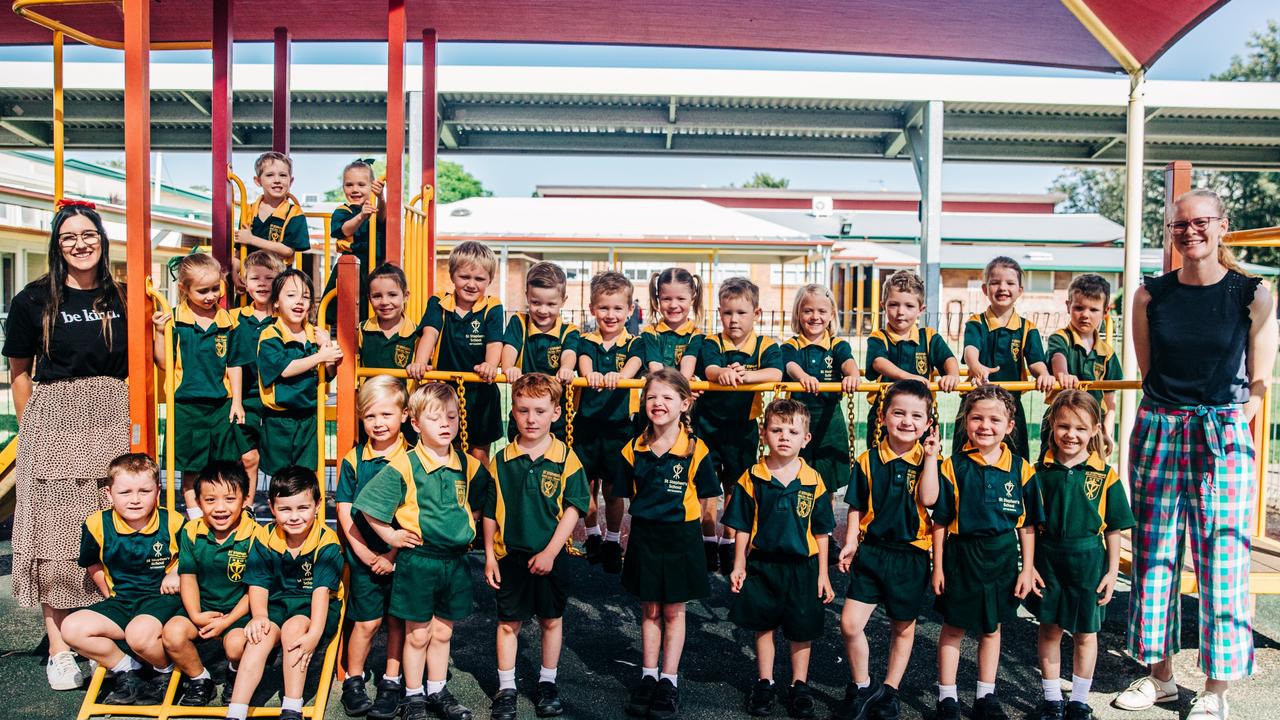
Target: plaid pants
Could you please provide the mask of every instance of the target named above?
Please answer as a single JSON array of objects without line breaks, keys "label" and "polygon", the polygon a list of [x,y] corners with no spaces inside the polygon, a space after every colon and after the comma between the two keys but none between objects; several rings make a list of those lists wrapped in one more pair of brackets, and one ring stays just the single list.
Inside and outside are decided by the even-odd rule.
[{"label": "plaid pants", "polygon": [[1190,522],[1190,543],[1199,589],[1200,665],[1210,678],[1233,681],[1253,674],[1254,650],[1248,603],[1248,583],[1255,474],[1255,454],[1250,429],[1240,406],[1172,408],[1143,404],[1139,409],[1130,443],[1130,478],[1135,525],[1134,533],[1133,586],[1129,606],[1128,651],[1141,663],[1155,663],[1179,650],[1180,621],[1178,600],[1185,537]]}]

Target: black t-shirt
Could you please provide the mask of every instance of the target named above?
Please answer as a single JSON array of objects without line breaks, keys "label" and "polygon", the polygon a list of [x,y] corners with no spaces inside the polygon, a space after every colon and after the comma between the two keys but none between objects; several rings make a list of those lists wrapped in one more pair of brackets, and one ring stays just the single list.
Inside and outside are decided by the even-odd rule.
[{"label": "black t-shirt", "polygon": [[127,377],[128,356],[126,315],[123,303],[118,300],[112,303],[108,311],[111,321],[111,345],[109,349],[103,330],[101,314],[92,307],[99,290],[83,290],[64,288],[65,295],[55,322],[48,355],[44,352],[42,318],[48,292],[33,283],[24,288],[12,299],[2,354],[8,358],[35,358],[33,381],[40,382],[95,376]]}]

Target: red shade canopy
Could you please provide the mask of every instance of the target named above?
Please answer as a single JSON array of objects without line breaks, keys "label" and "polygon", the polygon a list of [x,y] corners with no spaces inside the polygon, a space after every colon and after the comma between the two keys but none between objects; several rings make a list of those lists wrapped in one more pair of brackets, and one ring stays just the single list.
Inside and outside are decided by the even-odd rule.
[{"label": "red shade canopy", "polygon": [[[1126,69],[1076,16],[1093,14],[1141,66],[1148,67],[1174,42],[1227,0],[648,0],[639,3],[598,0],[407,0],[410,39],[427,27],[436,27],[440,41],[470,41],[677,46],[825,52],[1015,63],[1114,71]],[[386,39],[386,2],[379,0],[298,0],[263,2],[236,2],[234,36],[237,41],[270,41],[274,27],[287,26],[296,41],[369,41]],[[152,42],[209,40],[211,34],[212,0],[155,0],[152,5]],[[100,38],[117,41],[122,37],[119,4],[34,7],[41,13]],[[0,44],[42,44],[50,41],[51,32],[17,16],[0,14]]]}]

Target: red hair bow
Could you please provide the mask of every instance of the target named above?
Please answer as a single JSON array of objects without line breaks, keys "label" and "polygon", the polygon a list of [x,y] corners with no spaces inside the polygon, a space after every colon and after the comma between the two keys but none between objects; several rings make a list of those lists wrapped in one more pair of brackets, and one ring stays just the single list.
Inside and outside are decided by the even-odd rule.
[{"label": "red hair bow", "polygon": [[79,200],[62,198],[58,200],[55,206],[56,210],[60,210],[69,207],[80,207],[92,210],[96,210],[96,204],[92,202],[84,200]]}]

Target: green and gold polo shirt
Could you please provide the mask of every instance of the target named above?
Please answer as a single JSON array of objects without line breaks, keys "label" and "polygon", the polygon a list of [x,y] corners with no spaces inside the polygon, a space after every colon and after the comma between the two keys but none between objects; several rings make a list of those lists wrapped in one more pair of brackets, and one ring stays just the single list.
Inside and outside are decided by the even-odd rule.
[{"label": "green and gold polo shirt", "polygon": [[750,533],[750,550],[807,557],[815,556],[819,552],[817,537],[831,533],[835,527],[834,514],[825,484],[817,472],[801,459],[801,467],[795,479],[785,485],[774,478],[765,461],[761,460],[742,475],[724,510],[722,524],[738,531]]},{"label": "green and gold polo shirt", "polygon": [[175,400],[215,400],[228,398],[231,393],[230,383],[226,373],[230,347],[230,336],[234,323],[233,317],[224,309],[219,307],[210,325],[203,329],[198,325],[196,316],[185,300],[175,308],[173,316]]},{"label": "green and gold polo shirt", "polygon": [[528,317],[527,313],[517,313],[512,316],[507,325],[503,340],[505,344],[516,349],[517,353],[516,365],[524,373],[537,372],[554,376],[559,372],[562,352],[566,350],[576,350],[579,333],[576,327],[557,318],[552,327],[545,331],[537,328]]},{"label": "green and gold polo shirt", "polygon": [[88,516],[82,528],[78,565],[85,568],[101,564],[110,596],[134,599],[158,594],[163,577],[177,566],[178,536],[183,523],[182,515],[164,508],[157,508],[143,528],[135,531],[111,508]]},{"label": "green and gold polo shirt", "polygon": [[627,358],[636,357],[642,361],[641,375],[647,374],[649,362],[657,362],[667,367],[678,368],[681,360],[687,353],[697,353],[702,340],[692,319],[688,319],[677,328],[670,328],[664,320],[660,320],[656,325],[645,327],[630,348]]},{"label": "green and gold polo shirt", "polygon": [[[821,382],[839,382],[843,379],[842,367],[845,362],[853,358],[851,346],[847,341],[833,337],[828,331],[818,341],[811,341],[802,335],[793,336],[782,345],[783,367],[794,361],[807,373],[815,377]],[[791,394],[792,398],[801,402],[815,415],[841,403],[842,393],[814,393],[800,392]]]},{"label": "green and gold polo shirt", "polygon": [[[773,340],[752,332],[737,346],[723,333],[705,337],[701,345],[695,375],[706,378],[706,369],[713,366],[723,368],[739,362],[747,370],[773,369],[784,372],[781,347]],[[703,435],[709,437],[725,428],[741,426],[759,418],[762,413],[762,393],[724,392],[709,392],[700,397],[694,409],[696,426]]]},{"label": "green and gold polo shirt", "polygon": [[987,367],[1000,369],[989,377],[990,381],[1018,381],[1028,379],[1028,365],[1045,362],[1044,352],[1040,334],[1034,324],[1014,312],[1003,325],[988,310],[981,314],[972,315],[966,323],[964,333],[964,347],[975,347],[979,353],[979,361]]},{"label": "green and gold polo shirt", "polygon": [[1075,539],[1128,529],[1136,525],[1126,493],[1114,468],[1107,465],[1097,453],[1091,453],[1084,463],[1071,468],[1055,462],[1052,451],[1047,451],[1043,460],[1036,470],[1036,478],[1043,502],[1044,512],[1043,529],[1046,536],[1053,539]]},{"label": "green and gold polo shirt", "polygon": [[482,297],[469,312],[459,314],[455,297],[452,293],[444,292],[431,296],[418,329],[419,333],[429,327],[437,329],[439,336],[431,361],[433,369],[472,372],[475,366],[484,362],[486,346],[490,343],[503,341],[503,307],[497,299],[491,296]]},{"label": "green and gold polo shirt", "polygon": [[635,438],[620,450],[626,463],[619,468],[621,476],[615,479],[615,496],[630,499],[629,511],[633,518],[662,522],[698,521],[701,517],[700,499],[720,496],[721,487],[711,462],[707,462],[708,449],[704,442],[683,430],[673,446],[667,453],[660,456],[652,452],[647,441],[643,437]]},{"label": "green and gold polo shirt", "polygon": [[283,530],[272,523],[266,526],[252,544],[243,581],[245,585],[267,588],[271,602],[310,599],[316,589],[323,587],[330,589],[330,603],[342,602],[343,592],[341,581],[344,568],[344,562],[337,533],[315,520],[307,537],[295,553],[290,550]]},{"label": "green and gold polo shirt", "polygon": [[463,553],[476,536],[473,508],[482,507],[486,485],[491,480],[485,467],[473,457],[452,448],[448,459],[442,463],[419,445],[392,458],[356,495],[353,509],[385,523],[394,523],[422,538],[423,544],[417,548],[400,551],[451,554]]},{"label": "green and gold polo shirt", "polygon": [[495,555],[501,559],[510,550],[536,554],[547,548],[567,506],[576,508],[582,517],[587,513],[590,493],[586,475],[576,454],[558,439],[552,437],[550,445],[541,457],[533,459],[519,446],[518,441],[509,443],[489,464],[488,473],[494,481],[487,485],[484,504],[484,516],[495,521],[498,527],[494,540]]},{"label": "green and gold polo shirt", "polygon": [[[595,390],[583,387],[580,397],[576,421],[581,429],[583,421],[588,421],[603,428],[616,424],[629,422],[630,415],[639,408],[639,390],[616,389],[612,390]],[[593,370],[602,374],[622,371],[635,339],[623,329],[608,348],[598,332],[587,333],[580,336],[575,344],[575,350],[579,357],[591,358]]]},{"label": "green and gold polo shirt", "polygon": [[244,577],[247,568],[249,552],[254,541],[265,539],[265,532],[249,513],[245,511],[234,529],[222,542],[218,542],[203,518],[187,521],[178,537],[178,574],[183,575],[194,575],[199,589],[201,610],[229,613],[239,602],[246,592]]},{"label": "green and gold polo shirt", "polygon": [[[337,241],[337,248],[340,253],[350,253],[360,259],[362,269],[368,265],[369,230],[369,217],[365,219],[351,237],[344,234],[342,228],[345,223],[361,213],[362,205],[354,203],[344,203],[333,210],[330,223],[330,237]],[[385,262],[385,230],[384,223],[380,222],[378,226],[375,266]],[[367,275],[372,268],[362,270]]]},{"label": "green and gold polo shirt", "polygon": [[[360,492],[375,476],[389,464],[391,458],[407,452],[408,447],[402,434],[393,446],[384,454],[377,454],[367,441],[352,448],[341,461],[334,498],[336,504],[353,504]],[[374,553],[381,554],[387,552],[389,548],[379,535],[373,530],[364,514],[353,511],[352,520],[366,544]],[[362,564],[348,545],[346,547],[348,562],[355,564]]]},{"label": "green and gold polo shirt", "polygon": [[359,352],[359,362],[362,367],[371,368],[404,369],[413,361],[413,355],[419,335],[418,330],[407,318],[403,318],[389,337],[380,327],[376,317],[370,316],[360,327],[360,332],[357,336]]},{"label": "green and gold polo shirt", "polygon": [[1001,457],[993,464],[987,464],[979,450],[967,442],[962,451],[943,460],[939,472],[940,487],[939,498],[933,509],[933,524],[947,526],[950,533],[971,536],[991,536],[1003,534],[1018,528],[1043,522],[1043,509],[1040,492],[1033,467],[1026,459],[1014,455],[1006,443],[1001,445]]},{"label": "green and gold polo shirt", "polygon": [[292,377],[283,377],[282,373],[292,361],[313,355],[319,350],[313,325],[306,323],[301,334],[295,335],[280,319],[261,331],[258,347],[258,367],[259,393],[265,407],[276,411],[290,410],[315,409],[317,401],[318,372],[316,368]]},{"label": "green and gold polo shirt", "polygon": [[[1116,349],[1112,345],[1101,338],[1098,332],[1094,330],[1092,346],[1086,349],[1079,334],[1071,326],[1055,332],[1049,339],[1047,356],[1050,360],[1059,353],[1065,357],[1069,373],[1082,380],[1123,380],[1123,373]],[[1104,390],[1089,390],[1090,394],[1101,403],[1104,395]],[[1045,398],[1046,407],[1051,402],[1057,391],[1055,391]]]},{"label": "green and gold polo shirt", "polygon": [[[946,361],[955,357],[945,340],[932,328],[913,327],[905,336],[897,336],[886,328],[878,329],[868,337],[864,376],[868,382],[893,382],[874,369],[874,361],[879,358],[887,358],[892,365],[905,372],[928,378],[943,374]],[[873,406],[879,401],[880,392],[867,393],[867,401]]]},{"label": "green and gold polo shirt", "polygon": [[259,398],[259,391],[257,365],[258,344],[263,331],[275,322],[274,316],[269,313],[260,319],[255,315],[253,307],[249,305],[231,311],[232,325],[230,332],[230,349],[227,365],[242,368],[242,397],[247,398]]},{"label": "green and gold polo shirt", "polygon": [[924,450],[919,442],[901,456],[895,454],[885,439],[875,447],[861,453],[855,466],[852,485],[845,498],[851,510],[859,511],[860,541],[866,541],[910,544],[923,550],[931,549],[931,522],[926,508],[918,502],[917,489],[924,460]]},{"label": "green and gold polo shirt", "polygon": [[259,238],[281,243],[298,252],[304,252],[310,249],[310,239],[305,215],[302,210],[289,199],[283,200],[264,221],[258,216],[263,197],[259,197],[248,209],[252,220],[251,233]]}]

